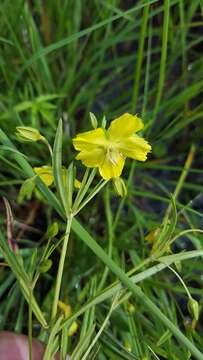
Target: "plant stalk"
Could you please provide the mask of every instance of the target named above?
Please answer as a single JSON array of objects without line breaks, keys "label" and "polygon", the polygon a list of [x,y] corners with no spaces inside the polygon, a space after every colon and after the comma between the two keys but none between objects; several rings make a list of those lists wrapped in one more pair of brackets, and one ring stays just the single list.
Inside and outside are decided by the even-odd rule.
[{"label": "plant stalk", "polygon": [[32,352],[32,289],[30,289],[30,293],[28,311],[28,335],[29,351],[29,360],[32,360],[33,359]]},{"label": "plant stalk", "polygon": [[54,298],[52,309],[52,317],[51,315],[52,320],[54,319],[57,313],[57,309],[60,292],[62,279],[64,266],[68,243],[70,232],[72,221],[73,218],[71,214],[67,220],[66,232],[65,235],[62,248],[61,253],[58,270],[57,276],[55,289]]}]

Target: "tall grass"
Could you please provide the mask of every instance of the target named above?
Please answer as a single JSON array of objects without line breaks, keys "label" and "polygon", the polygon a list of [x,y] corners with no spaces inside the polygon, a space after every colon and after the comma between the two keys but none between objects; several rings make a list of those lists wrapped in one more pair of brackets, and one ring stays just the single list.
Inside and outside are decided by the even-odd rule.
[{"label": "tall grass", "polygon": [[[117,0],[105,1],[44,1],[33,2],[16,0],[15,5],[3,0],[0,10],[1,47],[0,60],[1,82],[0,105],[0,149],[1,169],[0,173],[1,195],[9,201],[14,218],[13,236],[19,245],[19,253],[13,253],[8,246],[6,228],[8,221],[3,203],[0,208],[0,227],[1,274],[0,295],[1,328],[29,335],[31,352],[32,335],[48,344],[43,359],[49,359],[56,350],[60,350],[64,360],[67,353],[72,354],[71,359],[203,359],[202,336],[202,204],[202,89],[202,9],[200,1],[166,0],[126,2]],[[71,139],[76,133],[90,128],[89,114],[91,110],[100,120],[105,114],[107,122],[126,111],[141,114],[145,124],[144,134],[152,145],[152,157],[144,164],[128,162],[124,174],[128,189],[128,196],[122,199],[117,198],[111,185],[107,184],[81,211],[66,228],[72,199],[67,198],[61,175],[62,163],[71,174],[74,155]],[[36,179],[38,192],[28,200],[20,201],[19,190],[24,180],[34,175],[32,167],[50,163],[50,154],[45,144],[18,142],[15,127],[21,125],[37,127],[54,147],[54,171],[56,190],[47,188],[40,179]],[[57,307],[58,297],[72,306],[72,315],[66,319]],[[187,306],[191,298],[199,305],[200,313],[198,318]],[[79,327],[73,336],[66,336],[74,320]],[[74,161],[77,166],[77,177],[82,178],[85,169]],[[60,117],[63,121],[64,127],[56,132]],[[43,264],[39,261],[43,255]]]}]

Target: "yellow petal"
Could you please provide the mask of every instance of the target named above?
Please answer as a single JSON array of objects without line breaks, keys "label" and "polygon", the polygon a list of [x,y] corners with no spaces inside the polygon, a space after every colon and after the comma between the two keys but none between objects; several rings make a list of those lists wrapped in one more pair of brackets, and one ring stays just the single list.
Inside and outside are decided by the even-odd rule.
[{"label": "yellow petal", "polygon": [[118,152],[115,151],[110,157],[106,155],[105,158],[103,162],[99,167],[99,171],[101,176],[106,180],[108,180],[115,177],[119,177],[121,174],[124,166],[125,160],[123,156]]},{"label": "yellow petal", "polygon": [[105,152],[103,148],[95,147],[95,149],[91,151],[84,150],[79,153],[76,158],[77,160],[81,160],[84,165],[88,167],[98,167],[104,160]]},{"label": "yellow petal", "polygon": [[70,316],[72,312],[71,307],[69,304],[65,304],[65,303],[59,300],[58,302],[58,306],[60,309],[60,310],[64,312],[65,316],[65,317],[69,317]]},{"label": "yellow petal", "polygon": [[151,147],[149,143],[144,139],[138,136],[138,135],[134,135],[124,140],[119,144],[119,149],[123,154],[126,157],[141,161],[146,161],[147,157],[147,154],[151,151]]},{"label": "yellow petal", "polygon": [[91,151],[95,149],[95,147],[100,146],[105,146],[107,142],[107,140],[104,129],[100,128],[97,128],[97,129],[90,131],[78,134],[73,140],[73,144],[76,150],[80,151],[84,150]]},{"label": "yellow petal", "polygon": [[34,170],[35,172],[40,178],[47,186],[51,186],[54,180],[51,166],[49,166],[45,165],[45,166],[38,167],[34,167]]},{"label": "yellow petal", "polygon": [[68,337],[69,337],[73,336],[76,332],[78,328],[78,325],[76,321],[74,321],[71,325],[68,330]]},{"label": "yellow petal", "polygon": [[132,135],[134,133],[142,129],[144,125],[143,124],[142,120],[135,115],[135,116],[132,115],[128,113],[124,114],[118,118],[112,121],[109,128],[107,132],[110,136],[110,138],[117,138],[128,137]]},{"label": "yellow petal", "polygon": [[74,186],[77,190],[78,189],[81,187],[81,182],[77,179],[75,179],[74,182]]},{"label": "yellow petal", "polygon": [[[66,168],[62,168],[62,178],[65,186],[67,183],[67,179],[68,181],[67,176],[67,170]],[[77,179],[75,177],[74,182],[74,187],[77,189],[79,189],[81,185],[81,182]]]},{"label": "yellow petal", "polygon": [[161,229],[162,228],[158,227],[152,230],[145,236],[145,240],[152,244],[155,244],[158,239],[159,239],[161,231]]}]

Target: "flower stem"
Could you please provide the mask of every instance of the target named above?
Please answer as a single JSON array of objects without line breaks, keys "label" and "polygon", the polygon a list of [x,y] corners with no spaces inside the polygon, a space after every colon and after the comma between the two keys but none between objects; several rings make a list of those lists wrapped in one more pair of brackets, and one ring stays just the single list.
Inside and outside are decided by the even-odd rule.
[{"label": "flower stem", "polygon": [[107,184],[108,180],[103,181],[101,180],[102,181],[98,183],[92,191],[87,197],[82,204],[81,202],[79,206],[76,210],[75,209],[74,215],[78,214],[81,210],[95,195]]},{"label": "flower stem", "polygon": [[73,218],[71,214],[67,220],[66,232],[65,235],[62,248],[61,253],[58,270],[57,276],[55,289],[54,298],[52,309],[52,321],[55,317],[57,312],[57,307],[60,293],[62,278],[65,260],[67,249],[70,232],[72,220]]},{"label": "flower stem", "polygon": [[94,179],[96,173],[96,169],[94,167],[89,176],[89,171],[86,172],[84,176],[84,184],[82,180],[82,183],[81,188],[80,188],[73,205],[73,213],[78,212],[78,208],[80,207],[81,203],[87,192],[88,191],[91,184]]},{"label": "flower stem", "polygon": [[[107,221],[108,235],[109,242],[108,249],[108,255],[111,259],[112,256],[113,246],[114,233],[113,224],[112,211],[111,213],[110,200],[109,187],[107,187],[105,193],[105,209]],[[100,291],[103,287],[107,278],[109,271],[109,267],[106,265],[100,282],[98,287],[98,291]]]},{"label": "flower stem", "polygon": [[32,289],[30,289],[29,305],[28,316],[28,334],[29,350],[29,360],[32,360],[33,356],[32,358]]},{"label": "flower stem", "polygon": [[53,152],[51,146],[48,141],[44,136],[42,140],[47,146],[50,154],[51,156],[51,160],[53,156]]},{"label": "flower stem", "polygon": [[189,299],[192,298],[192,297],[185,283],[181,277],[175,270],[174,268],[169,265],[167,267],[174,273],[181,283],[184,288]]}]

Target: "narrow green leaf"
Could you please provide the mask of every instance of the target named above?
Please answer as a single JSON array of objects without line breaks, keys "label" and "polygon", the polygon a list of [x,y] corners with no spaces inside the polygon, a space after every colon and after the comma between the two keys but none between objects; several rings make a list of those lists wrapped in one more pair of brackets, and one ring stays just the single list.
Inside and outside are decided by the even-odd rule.
[{"label": "narrow green leaf", "polygon": [[70,211],[70,207],[68,202],[68,198],[67,194],[65,190],[63,175],[62,166],[62,138],[63,134],[62,125],[62,121],[60,118],[58,125],[57,131],[56,133],[53,151],[53,173],[56,187],[62,203],[65,210],[66,215],[68,215]]}]

